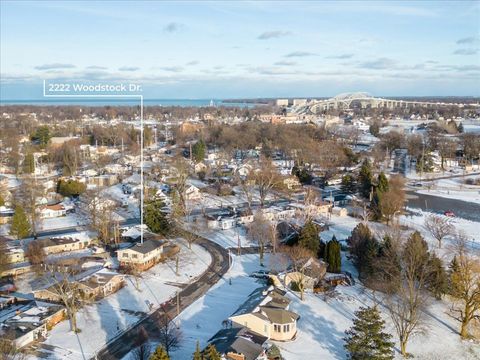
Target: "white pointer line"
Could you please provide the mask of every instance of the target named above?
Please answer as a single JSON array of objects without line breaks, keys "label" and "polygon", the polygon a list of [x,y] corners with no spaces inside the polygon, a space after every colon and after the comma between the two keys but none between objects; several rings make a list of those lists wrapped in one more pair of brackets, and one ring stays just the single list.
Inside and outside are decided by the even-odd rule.
[{"label": "white pointer line", "polygon": [[43,93],[44,97],[57,97],[72,98],[76,97],[91,98],[131,98],[140,99],[140,123],[141,127],[140,132],[140,147],[140,170],[141,176],[140,183],[141,187],[140,200],[140,217],[141,225],[140,234],[141,244],[143,244],[144,234],[144,229],[143,225],[144,221],[143,217],[144,203],[144,161],[143,150],[144,141],[143,137],[144,131],[143,120],[143,110],[144,102],[143,95],[137,94],[131,94],[133,95],[125,94],[96,94],[92,95],[84,94],[46,94],[46,80],[43,80]]}]

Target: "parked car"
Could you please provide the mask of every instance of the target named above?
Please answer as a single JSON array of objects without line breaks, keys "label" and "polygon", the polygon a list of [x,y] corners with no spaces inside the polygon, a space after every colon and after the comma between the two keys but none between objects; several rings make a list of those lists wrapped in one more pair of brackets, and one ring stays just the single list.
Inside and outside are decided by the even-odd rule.
[{"label": "parked car", "polygon": [[254,272],[249,276],[256,278],[260,278],[264,279],[269,277],[270,271],[266,270],[259,270]]},{"label": "parked car", "polygon": [[444,212],[444,215],[448,217],[455,217],[455,213],[453,211],[449,210],[448,210]]}]

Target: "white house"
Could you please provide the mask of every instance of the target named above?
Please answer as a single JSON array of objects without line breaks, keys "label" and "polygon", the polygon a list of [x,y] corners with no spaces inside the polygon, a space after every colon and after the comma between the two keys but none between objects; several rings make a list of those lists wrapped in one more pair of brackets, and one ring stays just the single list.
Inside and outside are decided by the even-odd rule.
[{"label": "white house", "polygon": [[200,190],[195,186],[192,185],[188,187],[185,192],[185,196],[187,200],[197,200],[201,199],[202,196]]}]

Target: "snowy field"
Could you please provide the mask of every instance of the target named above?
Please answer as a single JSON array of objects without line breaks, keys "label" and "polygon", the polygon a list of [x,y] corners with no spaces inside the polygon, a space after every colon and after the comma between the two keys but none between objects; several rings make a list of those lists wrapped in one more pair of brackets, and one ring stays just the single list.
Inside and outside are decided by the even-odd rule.
[{"label": "snowy field", "polygon": [[71,333],[69,321],[63,321],[52,329],[44,343],[53,347],[51,351],[44,350],[49,358],[80,359],[89,359],[111,339],[121,331],[131,326],[152,310],[156,309],[159,305],[173,297],[180,286],[193,281],[206,270],[211,262],[210,254],[201,247],[195,244],[191,245],[193,250],[189,250],[186,243],[182,240],[179,267],[179,276],[176,275],[175,260],[171,260],[154,267],[142,275],[139,281],[139,290],[136,289],[135,280],[131,277],[127,277],[126,281],[127,285],[116,293],[94,304],[84,307],[78,314],[78,326],[82,331],[77,334]]},{"label": "snowy field", "polygon": [[458,178],[435,180],[431,185],[430,189],[416,191],[419,193],[460,200],[469,202],[480,203],[480,186],[473,185],[469,185],[465,184],[465,179],[480,179],[480,175],[474,175],[470,176]]}]

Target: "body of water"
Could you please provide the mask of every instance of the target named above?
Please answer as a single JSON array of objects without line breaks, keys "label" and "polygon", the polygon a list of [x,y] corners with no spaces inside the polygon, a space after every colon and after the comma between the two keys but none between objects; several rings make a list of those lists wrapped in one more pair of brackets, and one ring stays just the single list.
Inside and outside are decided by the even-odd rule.
[{"label": "body of water", "polygon": [[[80,98],[51,98],[47,99],[23,100],[10,99],[12,100],[0,100],[0,106],[11,105],[34,105],[43,106],[56,105],[60,106],[64,105],[85,106],[134,106],[139,105],[139,100],[131,99],[104,99],[94,98],[90,99]],[[220,99],[144,99],[144,106],[168,106],[191,107],[207,107],[212,105],[217,106],[250,108],[257,106],[261,106],[261,104],[247,103],[225,102]]]}]

